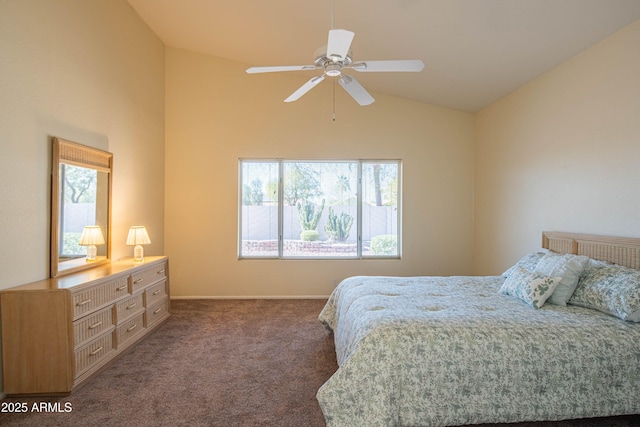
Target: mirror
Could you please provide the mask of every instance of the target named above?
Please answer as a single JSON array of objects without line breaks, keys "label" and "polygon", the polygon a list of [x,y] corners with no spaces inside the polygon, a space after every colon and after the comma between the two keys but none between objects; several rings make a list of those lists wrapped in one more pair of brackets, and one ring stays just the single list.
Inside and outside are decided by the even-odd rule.
[{"label": "mirror", "polygon": [[112,153],[74,143],[58,138],[53,138],[51,213],[51,277],[67,274],[110,262],[111,244],[110,234],[111,211]]}]

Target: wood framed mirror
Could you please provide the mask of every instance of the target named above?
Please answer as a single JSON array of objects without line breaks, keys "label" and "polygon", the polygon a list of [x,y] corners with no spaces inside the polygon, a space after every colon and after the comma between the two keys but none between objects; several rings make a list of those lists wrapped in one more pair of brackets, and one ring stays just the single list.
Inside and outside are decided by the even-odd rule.
[{"label": "wood framed mirror", "polygon": [[113,154],[108,152],[54,137],[53,142],[51,194],[51,278],[90,268],[109,262],[111,257],[111,217],[112,167]]}]

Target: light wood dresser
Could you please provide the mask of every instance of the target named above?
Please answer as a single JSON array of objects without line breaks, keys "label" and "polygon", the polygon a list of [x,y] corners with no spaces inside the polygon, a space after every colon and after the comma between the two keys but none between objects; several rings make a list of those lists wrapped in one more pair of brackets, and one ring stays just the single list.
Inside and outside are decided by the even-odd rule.
[{"label": "light wood dresser", "polygon": [[8,395],[47,395],[68,394],[166,320],[170,314],[169,262],[167,257],[146,257],[143,263],[134,263],[132,259],[115,262],[77,273],[44,280],[0,291],[4,392]]}]

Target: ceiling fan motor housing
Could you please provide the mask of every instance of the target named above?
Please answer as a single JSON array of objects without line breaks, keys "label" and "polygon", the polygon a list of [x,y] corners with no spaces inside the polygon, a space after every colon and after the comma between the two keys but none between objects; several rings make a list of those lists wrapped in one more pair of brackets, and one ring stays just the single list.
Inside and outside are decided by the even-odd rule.
[{"label": "ceiling fan motor housing", "polygon": [[329,76],[336,77],[341,75],[341,71],[343,67],[348,66],[352,63],[351,54],[351,50],[344,59],[340,59],[340,57],[330,57],[327,53],[327,48],[328,47],[324,46],[316,50],[315,55],[315,60],[314,62],[317,67],[323,69],[325,74]]}]

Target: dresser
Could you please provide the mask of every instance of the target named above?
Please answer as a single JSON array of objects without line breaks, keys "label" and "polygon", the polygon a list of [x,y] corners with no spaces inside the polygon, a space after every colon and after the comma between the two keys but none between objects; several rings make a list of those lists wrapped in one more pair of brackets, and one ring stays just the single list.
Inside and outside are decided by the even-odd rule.
[{"label": "dresser", "polygon": [[111,361],[143,338],[170,316],[169,260],[166,256],[146,257],[143,263],[135,263],[132,259],[114,262],[73,274],[44,280],[0,291],[4,393],[8,395],[48,395],[67,394],[85,382]]}]

